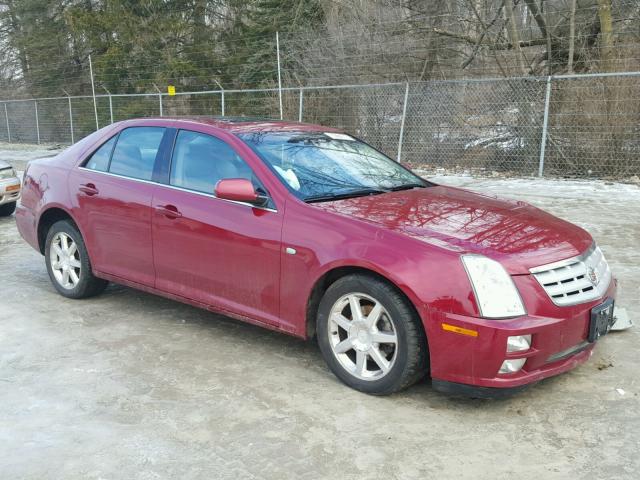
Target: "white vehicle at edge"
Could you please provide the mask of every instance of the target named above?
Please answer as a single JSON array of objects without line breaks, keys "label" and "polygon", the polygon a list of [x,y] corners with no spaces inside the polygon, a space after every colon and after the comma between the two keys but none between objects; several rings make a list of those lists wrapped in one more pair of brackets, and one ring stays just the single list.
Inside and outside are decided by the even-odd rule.
[{"label": "white vehicle at edge", "polygon": [[21,182],[17,175],[15,170],[12,166],[5,162],[0,160],[0,217],[10,216],[15,210],[16,204],[20,197],[21,187]]}]

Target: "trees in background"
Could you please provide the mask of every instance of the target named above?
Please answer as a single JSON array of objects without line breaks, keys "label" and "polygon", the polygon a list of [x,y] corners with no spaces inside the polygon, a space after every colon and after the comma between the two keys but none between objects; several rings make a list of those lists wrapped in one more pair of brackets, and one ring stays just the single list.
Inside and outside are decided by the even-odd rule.
[{"label": "trees in background", "polygon": [[[312,71],[313,76],[320,78],[328,76],[324,70],[332,53],[339,53],[333,61],[342,66],[334,77],[373,78],[392,80],[412,80],[462,78],[489,76],[541,75],[575,72],[621,71],[639,69],[638,52],[640,44],[640,2],[633,0],[392,0],[373,2],[346,1],[342,2],[323,2],[327,10],[324,28],[332,34],[326,38],[310,33],[307,40],[318,39],[308,53],[316,62],[306,62],[319,68]],[[361,60],[355,65],[349,60],[354,57]]]},{"label": "trees in background", "polygon": [[153,85],[177,84],[180,88],[193,90],[217,88],[217,81],[227,89],[272,86],[276,82],[275,31],[281,31],[283,77],[287,85],[361,83],[395,80],[415,80],[627,70],[638,69],[640,2],[633,0],[345,0],[141,0],[0,0],[0,84],[5,92],[23,96],[61,95],[63,89],[71,94],[88,93],[87,59],[91,54],[99,86],[119,93],[153,91]]},{"label": "trees in background", "polygon": [[[4,98],[39,98],[38,102],[6,102],[6,137],[34,139],[33,122],[37,110],[40,116],[37,132],[42,139],[69,138],[72,124],[75,140],[112,121],[132,117],[158,115],[162,106],[164,115],[221,114],[222,94],[163,96],[152,94],[172,84],[181,92],[226,89],[225,114],[279,117],[281,99],[284,118],[297,118],[303,95],[297,89],[285,90],[280,98],[275,91],[233,93],[228,90],[273,87],[277,84],[275,33],[279,31],[283,85],[290,87],[398,82],[394,85],[305,90],[303,120],[343,127],[392,155],[396,154],[407,82],[432,81],[411,84],[404,131],[403,159],[409,162],[462,165],[491,169],[523,168],[530,173],[538,167],[547,84],[538,77],[567,73],[640,71],[640,1],[634,0],[60,0],[0,0],[0,85]],[[554,80],[545,138],[547,169],[565,173],[602,172],[623,167],[639,172],[637,127],[640,117],[637,76]],[[41,100],[43,96],[90,95],[89,56],[92,60],[97,93],[147,93],[133,96]],[[452,79],[475,79],[485,77],[519,77],[497,82],[437,82]]]},{"label": "trees in background", "polygon": [[199,0],[100,0],[62,0],[56,3],[43,0],[0,0],[0,42],[5,48],[0,60],[1,80],[6,89],[19,88],[21,93],[31,96],[60,95],[63,88],[71,93],[86,93],[89,80],[87,73],[88,56],[92,56],[95,72],[100,85],[114,92],[124,93],[150,89],[155,84],[174,83],[185,89],[216,88],[215,80],[229,88],[263,85],[274,81],[275,31],[282,29],[290,32],[317,27],[323,23],[322,11],[317,0],[257,0],[250,2],[238,0],[215,1]]}]

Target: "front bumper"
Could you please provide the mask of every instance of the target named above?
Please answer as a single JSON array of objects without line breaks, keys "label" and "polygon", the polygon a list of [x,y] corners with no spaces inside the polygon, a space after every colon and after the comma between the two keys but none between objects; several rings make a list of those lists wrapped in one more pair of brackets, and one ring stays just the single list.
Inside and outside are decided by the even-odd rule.
[{"label": "front bumper", "polygon": [[442,380],[432,379],[432,388],[437,391],[444,394],[449,395],[483,399],[501,399],[510,397],[519,393],[528,388],[529,384],[513,387],[501,388],[485,387],[456,383]]},{"label": "front bumper", "polygon": [[[550,301],[544,292],[533,298],[534,313],[518,318],[506,320],[490,320],[442,312],[431,312],[427,329],[431,362],[431,376],[436,390],[479,397],[490,397],[503,396],[494,389],[505,389],[517,391],[522,387],[570,370],[583,363],[591,356],[595,343],[587,343],[591,309],[607,298],[615,298],[617,284],[613,278],[604,296],[596,301],[568,307],[549,306]],[[527,351],[506,353],[507,336],[532,334],[531,348]],[[525,364],[517,373],[498,374],[504,360],[526,358]],[[443,329],[443,324],[458,327],[459,332]],[[521,291],[529,289],[526,285],[517,285]]]},{"label": "front bumper", "polygon": [[21,186],[20,180],[16,177],[0,180],[0,205],[13,202],[17,202],[20,198]]}]

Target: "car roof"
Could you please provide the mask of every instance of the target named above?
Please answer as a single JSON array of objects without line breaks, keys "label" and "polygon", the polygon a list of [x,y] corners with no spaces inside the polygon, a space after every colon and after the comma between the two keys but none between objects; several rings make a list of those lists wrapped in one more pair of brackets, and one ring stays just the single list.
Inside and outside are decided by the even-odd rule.
[{"label": "car roof", "polygon": [[193,123],[210,126],[235,133],[266,132],[297,132],[301,131],[310,132],[340,132],[341,130],[331,127],[314,124],[281,120],[276,120],[268,118],[236,116],[192,116],[168,117],[164,116],[162,117],[146,117],[127,120],[123,123],[130,125],[134,125],[139,122],[152,121],[159,121],[168,122],[179,128],[181,123]]}]

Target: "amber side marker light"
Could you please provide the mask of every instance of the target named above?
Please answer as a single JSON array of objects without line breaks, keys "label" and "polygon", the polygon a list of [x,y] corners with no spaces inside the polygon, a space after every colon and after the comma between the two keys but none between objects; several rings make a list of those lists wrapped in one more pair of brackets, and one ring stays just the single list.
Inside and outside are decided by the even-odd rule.
[{"label": "amber side marker light", "polygon": [[6,191],[9,192],[20,189],[20,185],[10,185],[5,188]]},{"label": "amber side marker light", "polygon": [[478,336],[478,332],[477,331],[464,328],[452,325],[446,323],[442,323],[442,329],[445,331],[449,331],[451,332],[469,336],[473,337],[477,337]]}]

